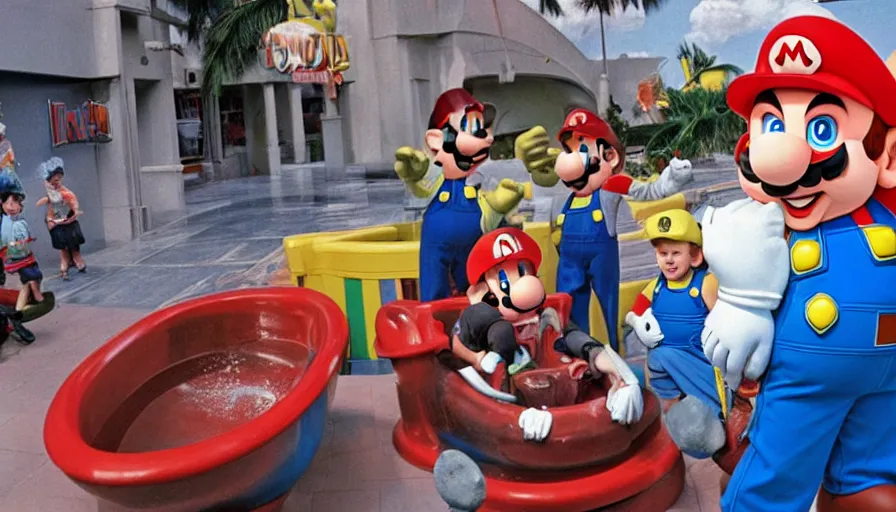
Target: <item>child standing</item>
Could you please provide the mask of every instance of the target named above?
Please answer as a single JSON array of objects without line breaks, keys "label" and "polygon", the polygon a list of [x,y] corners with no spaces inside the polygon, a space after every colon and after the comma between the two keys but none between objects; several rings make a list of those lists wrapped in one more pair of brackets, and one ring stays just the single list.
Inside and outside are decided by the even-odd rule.
[{"label": "child standing", "polygon": [[63,185],[64,165],[62,158],[53,157],[40,165],[39,172],[45,183],[47,195],[37,201],[37,207],[48,204],[46,222],[51,238],[53,248],[60,251],[60,270],[63,280],[69,280],[68,270],[73,264],[81,274],[86,271],[86,265],[80,253],[80,247],[85,241],[77,219],[81,214],[77,198],[69,189]]},{"label": "child standing", "polygon": [[631,312],[626,315],[626,322],[648,349],[647,363],[650,386],[663,402],[668,430],[682,451],[697,458],[707,458],[725,445],[724,419],[730,410],[730,393],[702,350],[701,335],[707,315],[717,301],[718,285],[714,276],[708,272],[702,251],[702,236],[700,226],[691,214],[684,210],[668,210],[649,217],[645,222],[645,231],[655,249],[660,275],[649,283],[637,298]]}]

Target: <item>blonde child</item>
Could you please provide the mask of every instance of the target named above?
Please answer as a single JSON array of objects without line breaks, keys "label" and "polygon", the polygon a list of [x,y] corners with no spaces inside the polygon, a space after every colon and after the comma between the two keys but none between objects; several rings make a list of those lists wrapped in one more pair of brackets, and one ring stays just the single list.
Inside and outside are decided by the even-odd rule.
[{"label": "blonde child", "polygon": [[655,249],[660,275],[649,283],[637,298],[632,310],[626,317],[626,323],[632,326],[638,338],[648,349],[647,364],[650,386],[663,402],[668,430],[682,451],[698,458],[708,457],[725,445],[725,433],[723,421],[729,410],[730,394],[702,350],[701,335],[706,317],[716,302],[718,285],[714,276],[708,272],[702,251],[702,237],[700,226],[691,214],[683,210],[669,210],[653,215],[645,221],[645,231]]}]

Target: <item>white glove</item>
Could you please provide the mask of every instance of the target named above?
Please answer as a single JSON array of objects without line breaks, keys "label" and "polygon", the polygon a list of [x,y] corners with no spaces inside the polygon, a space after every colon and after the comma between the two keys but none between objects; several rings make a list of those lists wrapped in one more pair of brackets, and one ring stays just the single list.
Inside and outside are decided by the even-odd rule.
[{"label": "white glove", "polygon": [[503,360],[499,354],[495,352],[488,352],[480,361],[479,365],[482,371],[488,374],[493,374],[496,369],[498,364],[502,362]]},{"label": "white glove", "polygon": [[689,182],[693,176],[692,163],[688,160],[682,160],[675,157],[670,161],[667,169],[670,173],[672,179],[679,187]]},{"label": "white glove", "polygon": [[727,301],[719,300],[706,318],[703,332],[701,337],[705,354],[715,367],[721,370],[730,389],[736,390],[743,377],[755,381],[764,373],[770,358],[774,337],[774,320],[770,311],[766,309],[730,305]]},{"label": "white glove", "polygon": [[764,204],[748,199],[732,202],[722,209],[707,208],[703,218],[704,253],[711,270],[717,277],[719,284],[718,301],[706,319],[702,339],[705,354],[722,372],[730,388],[737,389],[743,377],[754,380],[763,374],[768,364],[774,338],[774,321],[770,312],[778,307],[789,280],[790,267],[789,248],[784,236],[784,216],[780,206],[774,203]]},{"label": "white glove", "polygon": [[519,426],[523,431],[525,440],[530,440],[539,442],[545,439],[549,433],[552,425],[552,414],[546,410],[541,410],[534,408],[530,408],[523,411],[519,417]]},{"label": "white glove", "polygon": [[664,336],[661,330],[658,322],[652,312],[652,308],[648,308],[640,317],[632,312],[627,313],[625,319],[626,324],[632,327],[639,340],[649,349],[655,348],[663,340]]},{"label": "white glove", "polygon": [[781,207],[775,203],[762,204],[749,198],[733,202],[723,208],[717,209],[708,206],[702,218],[703,250],[706,261],[719,283],[719,299],[740,306],[773,310],[777,308],[788,283],[790,268],[789,248],[784,236],[784,216]]},{"label": "white glove", "polygon": [[636,423],[642,417],[643,411],[643,399],[641,387],[637,385],[627,385],[617,388],[611,388],[607,397],[607,408],[611,414],[611,419],[615,422],[626,425]]}]

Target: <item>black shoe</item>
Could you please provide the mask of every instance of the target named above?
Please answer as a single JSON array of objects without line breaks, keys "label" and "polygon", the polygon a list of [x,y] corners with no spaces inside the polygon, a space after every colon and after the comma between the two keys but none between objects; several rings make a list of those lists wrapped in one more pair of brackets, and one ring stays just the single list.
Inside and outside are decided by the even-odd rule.
[{"label": "black shoe", "polygon": [[34,334],[29,330],[23,326],[21,322],[17,320],[12,320],[13,329],[13,333],[16,337],[18,342],[24,345],[29,345],[34,342],[36,338]]}]

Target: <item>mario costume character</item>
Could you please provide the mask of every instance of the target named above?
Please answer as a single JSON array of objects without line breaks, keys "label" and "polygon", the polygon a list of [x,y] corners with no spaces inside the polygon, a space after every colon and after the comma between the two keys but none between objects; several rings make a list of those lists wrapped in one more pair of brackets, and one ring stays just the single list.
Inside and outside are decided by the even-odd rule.
[{"label": "mario costume character", "polygon": [[896,80],[868,43],[839,21],[806,15],[784,21],[771,30],[761,46],[755,72],[735,79],[727,91],[729,107],[747,120],[749,129],[736,150],[741,186],[750,198],[718,210],[708,209],[703,218],[704,252],[719,282],[718,302],[707,317],[702,339],[706,354],[734,388],[741,378],[763,378],[749,435],[750,445],[739,462],[721,501],[724,512],[808,511],[819,487],[818,511],[860,510],[865,511],[896,510],[896,348],[896,249]]},{"label": "mario costume character", "polygon": [[[563,351],[585,360],[569,365],[570,377],[581,379],[589,368],[593,376],[601,373],[609,375],[614,384],[608,396],[607,407],[614,421],[629,425],[639,421],[643,412],[643,399],[637,379],[627,364],[612,350],[573,326],[561,330],[556,310],[543,307],[546,297],[543,285],[536,275],[543,255],[534,239],[520,229],[509,227],[493,231],[480,238],[471,251],[467,267],[468,278],[471,284],[467,293],[472,304],[463,311],[452,332],[450,348],[457,357],[471,365],[461,370],[461,376],[481,391],[484,386],[470,369],[491,375],[495,373],[500,364],[509,365],[507,373],[513,375],[535,366],[542,335],[547,323],[565,334],[557,342]],[[526,440],[541,441],[549,434],[552,422],[551,411],[529,408],[520,413],[519,425]],[[490,396],[500,399],[502,394],[486,390]]]},{"label": "mario costume character", "polygon": [[425,179],[430,170],[430,159],[424,152],[405,146],[396,151],[394,169],[413,195],[422,199],[431,199],[423,215],[420,249],[420,297],[423,302],[445,298],[451,295],[450,275],[458,292],[465,292],[468,285],[465,273],[466,259],[471,249],[481,235],[498,227],[523,198],[526,190],[524,185],[508,179],[502,180],[495,191],[481,192],[479,184],[470,177],[487,158],[493,141],[492,125],[497,111],[493,105],[479,103],[466,90],[458,88],[444,92],[437,100],[431,115],[425,137],[426,146],[433,157],[432,163],[442,171],[432,179]]},{"label": "mario costume character", "polygon": [[692,178],[691,163],[686,160],[673,159],[657,181],[648,184],[619,173],[624,169],[625,151],[611,127],[594,113],[585,109],[575,109],[567,117],[557,137],[563,147],[564,152],[549,147],[549,140],[543,127],[538,126],[519,136],[515,144],[515,154],[526,166],[537,185],[551,187],[561,180],[572,191],[556,220],[555,240],[558,244],[560,258],[557,277],[557,292],[570,294],[573,298],[572,321],[588,333],[590,296],[593,289],[603,312],[611,347],[618,350],[617,329],[620,272],[616,222],[619,205],[625,194],[639,201],[660,199],[677,192]]},{"label": "mario costume character", "polygon": [[718,285],[714,275],[708,272],[702,253],[702,236],[699,224],[688,211],[675,209],[657,213],[644,221],[645,235],[654,245],[661,273],[646,286],[636,299],[632,309],[626,316],[626,323],[632,327],[638,339],[648,348],[647,365],[650,386],[663,402],[667,412],[664,419],[671,436],[682,451],[696,458],[707,458],[725,446],[726,437],[723,422],[729,411],[730,393],[702,350],[701,335],[706,317],[716,302]]}]

